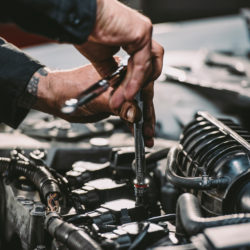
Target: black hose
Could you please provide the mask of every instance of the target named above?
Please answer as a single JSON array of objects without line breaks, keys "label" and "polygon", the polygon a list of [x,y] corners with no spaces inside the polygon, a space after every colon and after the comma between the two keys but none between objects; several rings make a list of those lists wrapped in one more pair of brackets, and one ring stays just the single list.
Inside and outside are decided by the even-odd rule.
[{"label": "black hose", "polygon": [[148,153],[145,157],[147,165],[148,164],[154,163],[165,158],[166,158],[167,155],[170,149],[171,148],[164,148],[162,149],[161,149],[157,151],[155,151],[151,153]]},{"label": "black hose", "polygon": [[80,219],[81,223],[83,219],[85,222],[87,218],[88,220],[88,216],[85,214],[77,214],[72,217],[66,220],[68,223],[77,223]]},{"label": "black hose", "polygon": [[[0,158],[0,174],[1,174],[7,171],[9,175],[22,175],[28,178],[38,189],[41,193],[45,200],[49,194],[54,193],[61,193],[56,180],[47,168],[43,166],[38,167],[28,161],[22,161],[14,159],[4,158]],[[86,234],[82,229],[78,228],[73,225],[63,221],[61,217],[56,213],[50,213],[46,216],[45,225],[50,235],[60,242],[66,245],[69,249],[74,250],[86,249],[87,250],[101,250],[97,243]]]},{"label": "black hose", "polygon": [[32,182],[40,192],[41,193],[43,198],[46,200],[48,195],[51,193],[56,193],[60,194],[60,190],[56,181],[53,176],[45,167],[41,166],[38,167],[26,161],[21,161],[13,159],[5,158],[0,158],[0,173],[3,173],[7,171],[10,175],[14,175],[18,176],[20,175],[24,176]]},{"label": "black hose", "polygon": [[47,229],[51,236],[68,247],[69,249],[74,250],[101,250],[101,249],[97,243],[86,234],[83,230],[79,228],[74,226],[74,225],[63,221],[60,216],[56,213],[51,213],[46,216],[45,225],[46,229]]},{"label": "black hose", "polygon": [[176,218],[176,214],[165,214],[167,215],[158,216],[149,218],[147,221],[153,223],[157,223],[162,221],[166,221],[175,220]]},{"label": "black hose", "polygon": [[181,188],[196,189],[211,189],[217,187],[224,187],[228,185],[229,181],[230,180],[224,177],[223,177],[215,179],[211,179],[211,178],[207,176],[201,177],[183,177],[176,174],[176,162],[179,151],[178,147],[174,147],[170,149],[170,150],[167,157],[166,176],[167,180],[173,184],[174,185]]},{"label": "black hose", "polygon": [[128,250],[131,250],[137,248],[138,246],[143,240],[147,234],[148,232],[149,226],[150,228],[150,223],[146,223],[148,224],[144,225],[142,230],[139,234],[135,239],[131,245]]},{"label": "black hose", "polygon": [[190,236],[195,235],[203,231],[205,228],[221,226],[237,224],[250,222],[250,214],[236,214],[220,216],[207,218],[202,217],[201,209],[197,198],[193,195],[188,193],[183,193],[179,198],[177,203],[176,222],[176,233],[188,235]]}]

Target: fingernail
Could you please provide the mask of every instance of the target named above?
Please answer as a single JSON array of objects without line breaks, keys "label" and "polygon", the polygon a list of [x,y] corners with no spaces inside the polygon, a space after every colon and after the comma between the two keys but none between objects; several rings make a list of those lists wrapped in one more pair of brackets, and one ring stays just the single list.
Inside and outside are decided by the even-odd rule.
[{"label": "fingernail", "polygon": [[154,145],[154,139],[153,138],[149,138],[145,140],[145,145],[150,148],[152,148]]},{"label": "fingernail", "polygon": [[126,116],[128,121],[130,122],[134,122],[134,119],[135,113],[133,108],[129,108],[127,111]]}]

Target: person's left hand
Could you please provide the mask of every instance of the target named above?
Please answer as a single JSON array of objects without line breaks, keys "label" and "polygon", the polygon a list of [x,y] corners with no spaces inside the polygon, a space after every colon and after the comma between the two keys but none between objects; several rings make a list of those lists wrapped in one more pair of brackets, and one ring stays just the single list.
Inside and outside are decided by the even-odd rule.
[{"label": "person's left hand", "polygon": [[77,97],[90,86],[102,78],[100,76],[91,64],[76,69],[64,71],[49,71],[47,76],[42,76],[37,72],[33,75],[39,79],[37,97],[37,101],[34,107],[36,109],[62,118],[70,122],[84,123],[91,122],[95,122],[108,117],[111,114],[120,116],[124,120],[131,123],[140,118],[140,112],[135,102],[125,102],[120,110],[112,110],[109,103],[111,92],[114,90],[110,87],[108,90],[88,104],[77,109],[77,111],[69,115],[62,114],[61,109],[66,100]]}]

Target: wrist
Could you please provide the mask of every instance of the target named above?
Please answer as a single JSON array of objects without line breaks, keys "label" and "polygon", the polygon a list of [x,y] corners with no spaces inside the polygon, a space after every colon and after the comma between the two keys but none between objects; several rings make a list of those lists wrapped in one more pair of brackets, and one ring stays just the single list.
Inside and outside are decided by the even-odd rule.
[{"label": "wrist", "polygon": [[38,72],[37,71],[34,75],[39,82],[37,86],[36,101],[33,106],[34,109],[45,112],[50,113],[49,111],[52,105],[52,103],[53,97],[52,99],[53,93],[53,80],[52,78],[53,72],[46,68],[43,74],[41,74]]},{"label": "wrist", "polygon": [[21,95],[18,101],[18,106],[23,108],[30,109],[34,107],[35,106],[38,99],[38,88],[42,85],[44,85],[45,80],[47,77],[49,71],[47,68],[43,67],[41,67],[34,73],[30,79],[22,96]]}]

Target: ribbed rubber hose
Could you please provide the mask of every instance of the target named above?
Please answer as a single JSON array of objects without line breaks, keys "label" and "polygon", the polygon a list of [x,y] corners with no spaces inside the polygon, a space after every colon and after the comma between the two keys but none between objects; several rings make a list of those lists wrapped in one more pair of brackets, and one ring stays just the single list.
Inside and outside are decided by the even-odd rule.
[{"label": "ribbed rubber hose", "polygon": [[58,214],[54,213],[51,213],[46,216],[45,225],[45,226],[52,237],[54,238],[65,245],[71,250],[101,250],[100,246],[88,235],[81,229],[75,226],[74,225],[63,221]]},{"label": "ribbed rubber hose", "polygon": [[45,167],[41,166],[38,167],[27,162],[23,161],[12,161],[11,159],[7,158],[0,158],[0,173],[2,173],[6,171],[8,171],[12,174],[17,175],[22,175],[24,176],[32,182],[41,193],[43,198],[46,200],[48,194],[53,193],[59,193],[60,195],[60,190],[56,180],[55,180],[53,176]]}]

